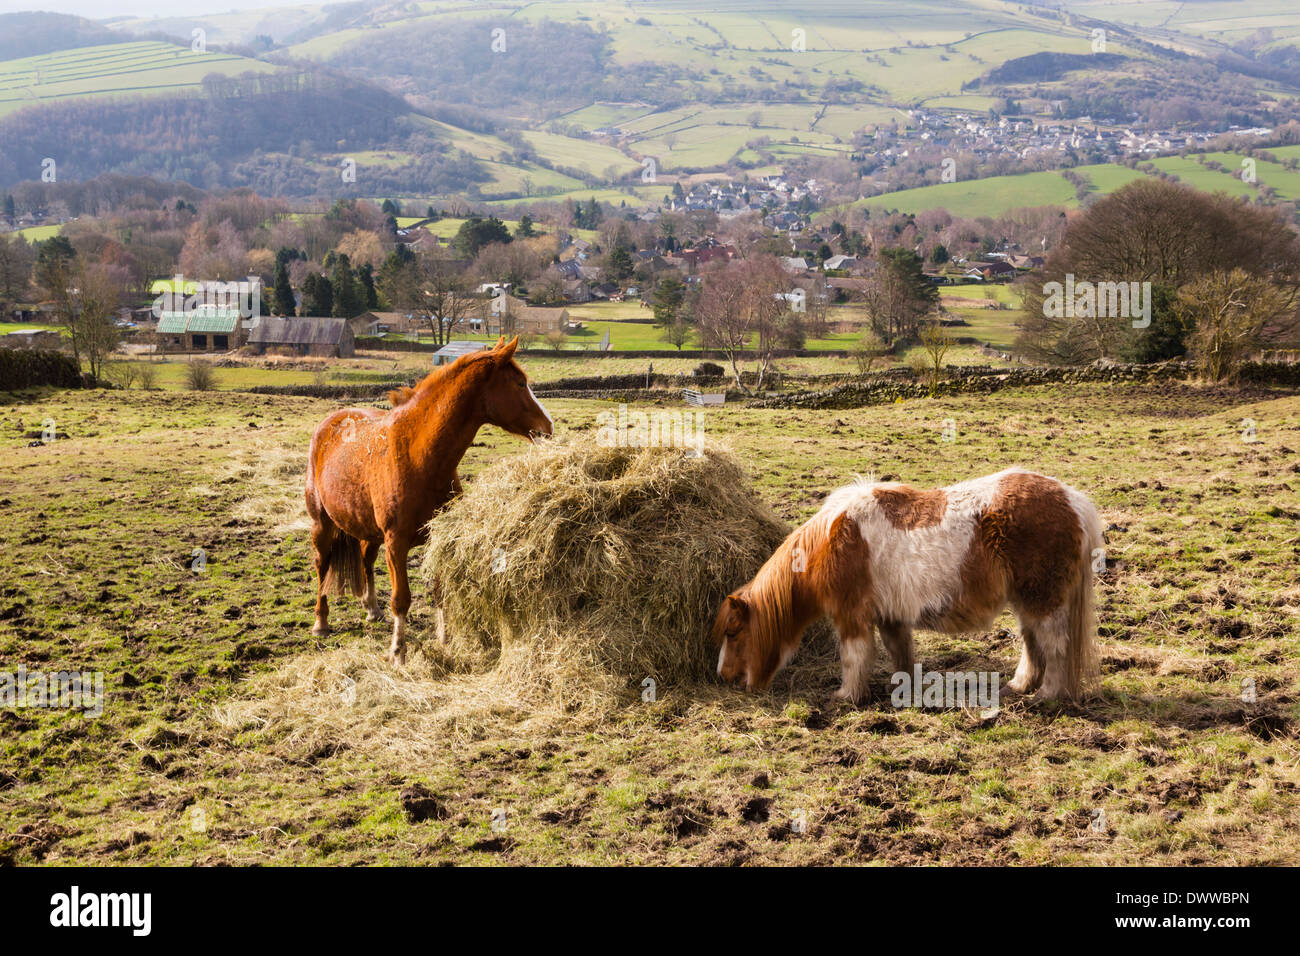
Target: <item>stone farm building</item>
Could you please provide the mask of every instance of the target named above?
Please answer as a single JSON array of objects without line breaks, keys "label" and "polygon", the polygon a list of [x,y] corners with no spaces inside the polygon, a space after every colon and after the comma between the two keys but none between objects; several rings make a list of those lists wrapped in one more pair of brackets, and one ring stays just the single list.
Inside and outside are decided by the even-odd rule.
[{"label": "stone farm building", "polygon": [[355,355],[355,336],[348,320],[340,318],[295,317],[280,318],[262,317],[249,333],[248,345],[258,354],[266,354],[269,350],[307,356],[334,357],[351,357]]},{"label": "stone farm building", "polygon": [[570,326],[570,317],[567,309],[560,307],[536,307],[527,305],[522,299],[506,296],[506,307],[499,313],[488,307],[483,314],[471,317],[468,323],[471,331],[491,335],[513,334],[517,333],[541,335],[553,330],[568,330]]},{"label": "stone farm building", "polygon": [[240,347],[246,339],[247,331],[238,308],[224,308],[201,306],[191,311],[165,311],[160,314],[156,331],[159,350],[198,351],[202,352],[227,351]]},{"label": "stone farm building", "polygon": [[386,333],[408,334],[413,331],[427,330],[428,324],[422,317],[402,312],[368,311],[348,320],[355,335],[372,335]]}]

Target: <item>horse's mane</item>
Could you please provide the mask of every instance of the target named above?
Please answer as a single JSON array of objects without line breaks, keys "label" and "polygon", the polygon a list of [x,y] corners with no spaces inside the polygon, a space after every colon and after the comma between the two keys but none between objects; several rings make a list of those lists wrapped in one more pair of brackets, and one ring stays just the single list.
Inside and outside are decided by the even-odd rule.
[{"label": "horse's mane", "polygon": [[483,350],[462,357],[451,363],[434,369],[413,386],[405,386],[389,391],[387,396],[393,408],[397,408],[409,402],[418,394],[438,389],[444,386],[445,381],[474,362],[481,361],[486,357],[492,355],[492,350]]},{"label": "horse's mane", "polygon": [[[797,574],[808,574],[814,564],[820,564],[822,552],[828,544],[828,530],[835,515],[824,509],[789,535],[744,589],[743,596],[750,609],[749,620],[754,659],[763,661],[788,638],[801,622],[797,621],[794,594]],[[801,570],[795,571],[797,562]]]}]

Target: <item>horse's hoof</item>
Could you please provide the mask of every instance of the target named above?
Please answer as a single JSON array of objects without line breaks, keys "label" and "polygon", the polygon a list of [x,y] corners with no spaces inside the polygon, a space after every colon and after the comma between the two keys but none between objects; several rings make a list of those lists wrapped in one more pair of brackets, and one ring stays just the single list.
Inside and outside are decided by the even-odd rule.
[{"label": "horse's hoof", "polygon": [[314,625],[310,633],[314,636],[321,637],[328,636],[331,632],[330,626]]},{"label": "horse's hoof", "polygon": [[381,616],[377,613],[368,611],[366,614],[365,620],[368,622],[373,622],[381,620]]},{"label": "horse's hoof", "polygon": [[403,667],[406,662],[406,655],[405,650],[398,652],[394,652],[390,650],[387,655],[387,659],[390,665],[396,667]]}]

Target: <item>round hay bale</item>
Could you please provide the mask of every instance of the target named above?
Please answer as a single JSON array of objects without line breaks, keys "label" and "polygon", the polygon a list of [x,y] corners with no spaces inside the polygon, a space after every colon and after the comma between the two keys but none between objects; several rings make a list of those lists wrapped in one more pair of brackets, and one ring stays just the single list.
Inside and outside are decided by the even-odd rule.
[{"label": "round hay bale", "polygon": [[662,686],[710,676],[715,658],[707,637],[717,606],[727,593],[751,578],[790,530],[760,500],[737,461],[721,446],[706,442],[698,456],[686,448],[603,447],[591,436],[570,441],[544,443],[490,466],[469,483],[466,492],[429,523],[430,537],[417,575],[430,590],[440,583],[447,641],[436,654],[452,671],[479,671],[520,696],[559,703],[569,713],[599,699],[638,691],[646,677]]}]

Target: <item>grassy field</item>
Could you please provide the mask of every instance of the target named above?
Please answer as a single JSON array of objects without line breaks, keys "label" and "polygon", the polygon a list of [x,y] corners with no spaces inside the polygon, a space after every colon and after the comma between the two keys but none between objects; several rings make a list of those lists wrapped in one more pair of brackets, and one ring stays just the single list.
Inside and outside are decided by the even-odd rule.
[{"label": "grassy field", "polygon": [[1054,170],[1024,174],[942,183],[889,193],[860,200],[853,205],[877,211],[894,210],[905,212],[919,212],[934,208],[944,208],[954,215],[967,217],[996,216],[1015,208],[1048,205],[1076,206],[1075,188]]},{"label": "grassy field", "polygon": [[[311,586],[300,499],[304,447],[313,424],[333,406],[316,400],[241,395],[63,391],[4,397],[0,408],[0,498],[8,539],[0,587],[0,653],[9,669],[99,669],[107,676],[102,717],[45,709],[0,710],[0,861],[11,863],[519,863],[1294,864],[1300,861],[1300,780],[1295,759],[1300,632],[1295,496],[1300,397],[1269,392],[1160,385],[1056,387],[827,413],[726,409],[707,412],[706,431],[743,457],[758,493],[790,522],[810,515],[828,489],[861,472],[935,485],[1019,462],[1069,481],[1095,497],[1107,526],[1107,568],[1099,581],[1104,678],[1098,695],[1075,707],[1006,701],[994,719],[959,710],[893,710],[880,672],[875,701],[853,710],[826,706],[837,668],[823,646],[806,647],[769,693],[751,696],[710,684],[659,687],[658,702],[642,703],[635,687],[611,714],[536,727],[506,712],[421,746],[391,728],[421,726],[407,702],[441,687],[419,652],[404,673],[389,675],[381,661],[386,624],[364,625],[355,601],[338,607],[333,638],[310,637]],[[988,634],[917,639],[927,668],[1011,672],[1019,649],[1006,617]],[[310,714],[279,712],[251,725],[228,717],[307,673],[318,675]],[[464,461],[467,475],[525,446],[488,428]],[[590,428],[604,403],[551,401],[560,435]],[[402,792],[418,782],[436,796],[442,810],[421,822]],[[419,593],[411,616],[415,642],[430,640],[432,611]],[[50,418],[67,437],[33,448],[28,433]],[[352,661],[356,702],[343,699],[337,662]],[[1259,697],[1243,703],[1242,680],[1250,678]],[[495,810],[506,811],[505,833],[491,830]],[[1256,441],[1243,441],[1244,419],[1255,422]],[[207,557],[203,572],[191,570],[196,548]]]},{"label": "grassy field", "polygon": [[[883,194],[858,201],[852,205],[873,209],[918,213],[929,209],[944,208],[955,215],[971,217],[998,216],[1017,208],[1052,204],[1072,208],[1080,205],[1074,187],[1055,170],[928,185]],[[1223,192],[1252,199],[1260,196],[1256,187],[1241,180],[1241,155],[1219,152],[1204,155],[1220,162],[1228,169],[1227,173],[1208,168],[1191,157],[1172,156],[1150,160],[1157,169],[1176,175],[1182,182],[1207,192]],[[1072,169],[1089,183],[1093,194],[1106,195],[1147,174],[1120,164],[1092,164]],[[1300,199],[1300,175],[1275,162],[1256,159],[1256,176],[1259,184],[1273,186],[1281,200]],[[1300,153],[1284,147],[1268,151],[1285,160]]]},{"label": "grassy field", "polygon": [[231,54],[211,52],[194,52],[189,48],[159,41],[136,41],[60,51],[39,56],[0,62],[0,116],[39,102],[72,97],[171,92],[198,88],[206,75],[214,73],[232,76],[247,72],[271,72],[277,68],[269,64]]},{"label": "grassy field", "polygon": [[1288,0],[1258,0],[1247,5],[1231,0],[1203,0],[1193,4],[1170,2],[1148,3],[1117,3],[1112,0],[1089,0],[1071,4],[1071,10],[1084,16],[1150,28],[1175,29],[1185,33],[1206,37],[1230,45],[1245,39],[1262,29],[1271,30],[1275,44],[1300,42],[1300,27],[1294,18],[1295,6]]},{"label": "grassy field", "polygon": [[17,230],[13,234],[23,237],[28,243],[41,242],[59,234],[63,226],[59,224],[35,226]]}]

